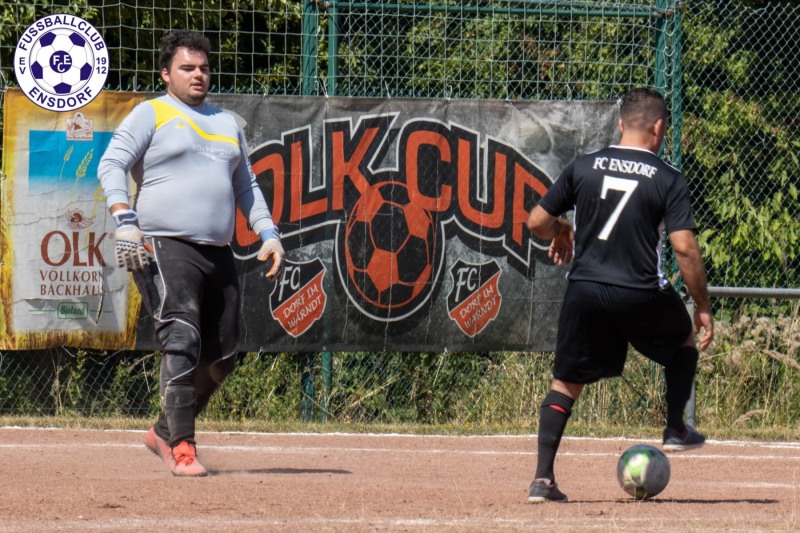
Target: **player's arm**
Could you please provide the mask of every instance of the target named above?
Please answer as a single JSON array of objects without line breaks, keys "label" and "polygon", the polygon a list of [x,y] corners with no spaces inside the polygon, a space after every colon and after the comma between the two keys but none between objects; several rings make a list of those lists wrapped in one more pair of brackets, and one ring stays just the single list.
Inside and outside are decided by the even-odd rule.
[{"label": "player's arm", "polygon": [[[155,128],[155,111],[150,103],[144,102],[135,107],[116,129],[108,146],[99,161],[97,174],[106,200],[106,204],[109,208],[118,203],[125,204],[129,203],[128,174],[142,158],[150,145]],[[136,167],[141,171],[140,166]]]},{"label": "player's arm", "polygon": [[539,205],[537,205],[531,210],[527,222],[528,229],[537,237],[543,240],[552,240],[550,245],[548,254],[555,264],[560,265],[567,264],[572,260],[574,233],[572,225],[568,220],[552,215]]},{"label": "player's arm", "polygon": [[253,231],[258,234],[262,241],[262,245],[257,255],[258,260],[271,263],[265,275],[268,280],[275,279],[283,269],[285,253],[280,240],[280,234],[272,219],[270,211],[259,187],[249,162],[245,140],[240,130],[239,138],[241,157],[233,176],[234,192],[237,206],[247,218]]},{"label": "player's arm", "polygon": [[669,232],[669,239],[675,253],[676,259],[683,281],[694,301],[695,308],[694,325],[696,335],[703,329],[703,334],[699,341],[700,349],[705,350],[713,340],[714,332],[713,319],[707,287],[706,273],[701,253],[693,230],[686,229]]},{"label": "player's arm", "polygon": [[148,253],[152,253],[152,248],[145,241],[138,223],[138,214],[129,206],[128,173],[140,161],[150,144],[155,126],[155,112],[149,104],[140,104],[125,118],[115,132],[98,165],[98,176],[106,198],[106,202],[116,226],[114,234],[115,242],[115,253],[118,266],[129,271],[142,271],[151,261]]},{"label": "player's arm", "polygon": [[560,266],[568,263],[572,260],[574,237],[574,229],[570,221],[559,216],[575,206],[575,200],[572,194],[576,161],[572,161],[563,171],[555,182],[547,191],[538,204],[531,210],[526,225],[533,235],[543,240],[551,240],[548,254],[555,264]]}]

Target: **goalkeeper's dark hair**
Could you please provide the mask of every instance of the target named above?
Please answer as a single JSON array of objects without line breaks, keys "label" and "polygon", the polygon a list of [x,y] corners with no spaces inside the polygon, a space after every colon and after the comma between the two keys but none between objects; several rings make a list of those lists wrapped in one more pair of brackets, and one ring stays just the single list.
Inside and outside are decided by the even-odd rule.
[{"label": "goalkeeper's dark hair", "polygon": [[159,65],[160,69],[170,69],[171,63],[178,48],[183,47],[193,51],[203,52],[209,57],[211,50],[211,43],[209,39],[203,35],[199,33],[187,30],[177,30],[169,33],[164,36],[161,41],[161,51],[159,61]]},{"label": "goalkeeper's dark hair", "polygon": [[650,88],[642,88],[633,88],[623,96],[620,108],[620,117],[625,127],[636,129],[646,129],[660,119],[668,120],[668,110],[664,97],[656,91]]}]

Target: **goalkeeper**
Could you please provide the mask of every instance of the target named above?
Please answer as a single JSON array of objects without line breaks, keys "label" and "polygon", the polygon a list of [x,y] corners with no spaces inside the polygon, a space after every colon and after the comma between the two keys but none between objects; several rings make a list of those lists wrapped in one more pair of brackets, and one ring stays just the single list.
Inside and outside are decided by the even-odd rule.
[{"label": "goalkeeper", "polygon": [[[237,206],[263,241],[257,259],[272,262],[266,276],[274,280],[283,266],[284,252],[272,217],[251,170],[243,133],[232,115],[205,103],[210,83],[210,41],[201,34],[182,30],[167,34],[161,42],[160,67],[167,94],[140,104],[121,122],[99,164],[98,173],[108,207],[116,224],[115,243],[118,266],[131,271],[145,307],[154,320],[162,354],[160,377],[161,415],[145,437],[146,446],[159,456],[175,476],[203,476],[207,474],[196,455],[195,418],[235,366],[239,329],[240,290],[231,244]],[[128,172],[137,186],[133,202],[129,202]]]}]

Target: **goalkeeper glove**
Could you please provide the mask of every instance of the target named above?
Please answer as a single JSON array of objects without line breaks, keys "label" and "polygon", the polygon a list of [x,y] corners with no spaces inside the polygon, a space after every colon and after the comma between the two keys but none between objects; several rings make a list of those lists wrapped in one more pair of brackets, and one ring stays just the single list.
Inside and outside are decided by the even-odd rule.
[{"label": "goalkeeper glove", "polygon": [[141,271],[150,264],[150,258],[147,252],[152,252],[152,248],[144,242],[144,236],[138,226],[138,216],[135,211],[128,209],[115,211],[112,216],[117,226],[114,236],[115,240],[115,252],[118,266],[129,271]]},{"label": "goalkeeper glove", "polygon": [[284,259],[285,253],[280,241],[280,236],[276,227],[272,227],[261,232],[260,236],[263,242],[262,246],[257,255],[258,260],[268,262],[271,258],[272,264],[266,274],[267,281],[275,279],[282,270],[284,265]]}]

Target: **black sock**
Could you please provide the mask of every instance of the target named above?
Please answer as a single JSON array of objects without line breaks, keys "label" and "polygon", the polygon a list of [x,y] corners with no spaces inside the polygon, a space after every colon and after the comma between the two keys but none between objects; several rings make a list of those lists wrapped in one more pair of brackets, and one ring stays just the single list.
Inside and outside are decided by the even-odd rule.
[{"label": "black sock", "polygon": [[538,437],[538,457],[535,478],[544,478],[554,481],[554,463],[563,433],[570,415],[574,400],[561,393],[550,390],[544,399],[540,411]]},{"label": "black sock", "polygon": [[686,429],[683,420],[685,408],[691,394],[692,387],[696,373],[698,359],[699,355],[697,349],[693,347],[684,346],[675,355],[673,359],[665,368],[667,416],[667,426],[681,432]]}]

